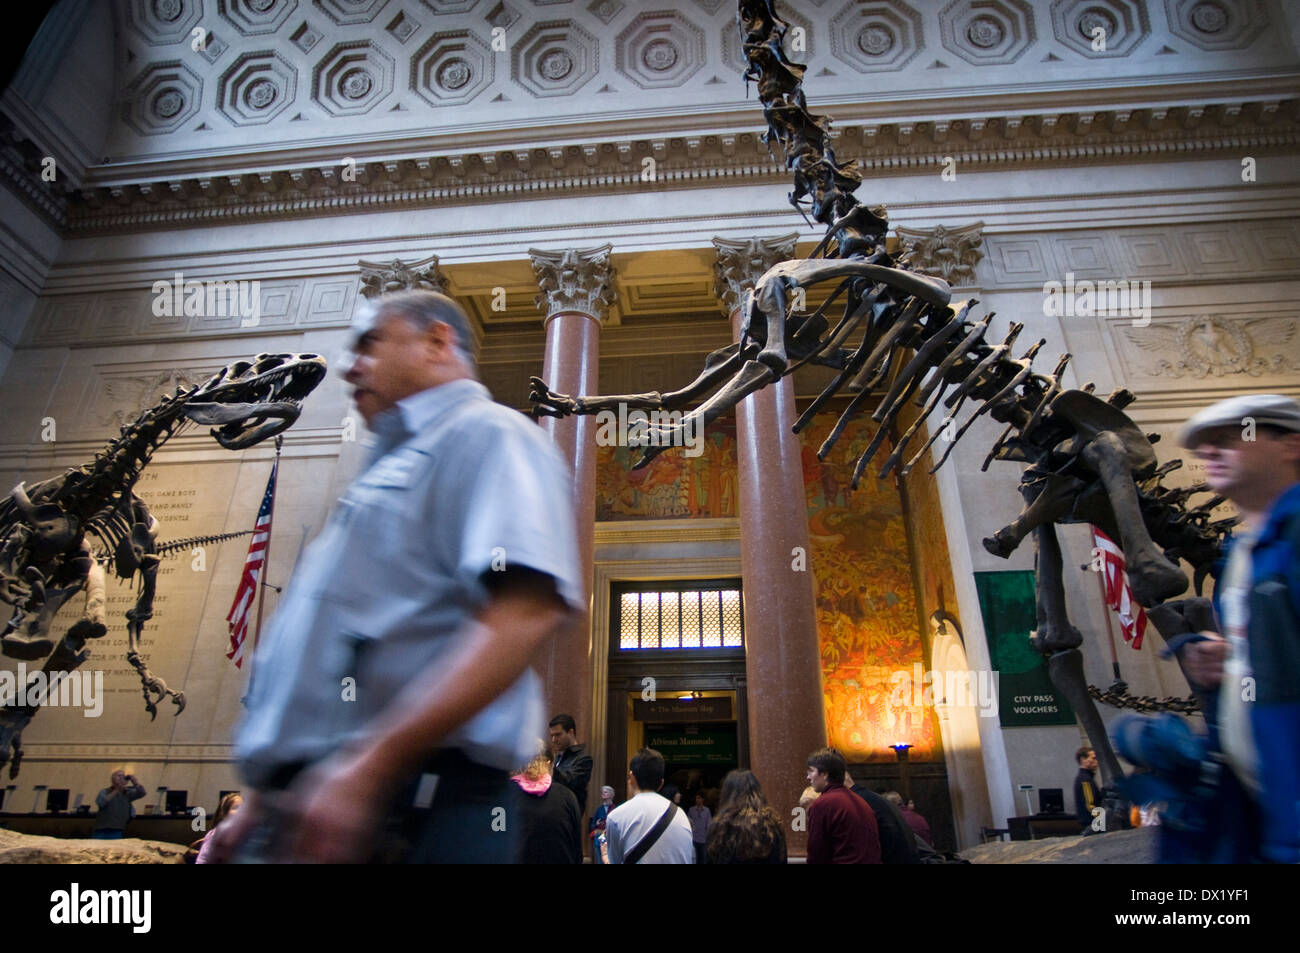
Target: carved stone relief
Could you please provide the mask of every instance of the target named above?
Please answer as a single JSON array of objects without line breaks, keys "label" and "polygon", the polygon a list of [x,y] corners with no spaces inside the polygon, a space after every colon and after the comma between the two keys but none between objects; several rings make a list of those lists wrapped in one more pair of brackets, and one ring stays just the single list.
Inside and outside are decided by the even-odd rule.
[{"label": "carved stone relief", "polygon": [[555,20],[536,24],[528,30],[520,40],[512,45],[511,62],[513,79],[536,96],[556,96],[569,94],[587,83],[598,72],[599,46],[596,38],[572,20]]},{"label": "carved stone relief", "polygon": [[178,387],[187,388],[202,382],[209,376],[205,369],[185,369],[171,368],[152,372],[122,373],[100,372],[100,391],[92,404],[91,420],[95,431],[115,431],[137,419],[144,410],[154,405],[166,394],[173,394]]},{"label": "carved stone relief", "polygon": [[623,0],[593,0],[587,5],[587,10],[603,22],[609,24],[624,8]]},{"label": "carved stone relief", "polygon": [[275,33],[298,7],[298,0],[218,0],[217,7],[219,15],[230,23],[243,35],[261,35]]},{"label": "carved stone relief", "polygon": [[954,0],[939,13],[941,43],[949,51],[976,65],[997,65],[1015,62],[1036,39],[1031,6],[1023,0]]},{"label": "carved stone relief", "polygon": [[151,45],[169,45],[187,37],[194,26],[198,25],[202,14],[201,0],[131,0],[126,6],[126,18],[131,27]]},{"label": "carved stone relief", "polygon": [[339,116],[367,113],[391,92],[393,87],[394,60],[372,41],[363,40],[341,43],[334,46],[318,64],[313,73],[313,95],[318,104],[332,115]]},{"label": "carved stone relief", "polygon": [[776,264],[793,258],[798,237],[796,232],[783,236],[768,238],[752,238],[739,240],[716,237],[711,241],[717,250],[714,265],[714,291],[724,314],[729,315],[741,306],[745,292],[752,289],[757,280],[769,269]]},{"label": "carved stone relief", "polygon": [[358,265],[361,271],[360,292],[366,298],[376,298],[384,294],[407,290],[426,290],[447,293],[447,281],[438,268],[439,257],[434,254],[424,259],[408,263],[396,258],[389,262],[359,261]]},{"label": "carved stone relief", "polygon": [[421,23],[400,10],[395,17],[389,21],[385,27],[388,33],[402,43],[406,42],[419,30]]},{"label": "carved stone relief", "polygon": [[1147,355],[1144,370],[1148,376],[1197,379],[1243,375],[1254,377],[1300,371],[1300,360],[1296,346],[1298,323],[1295,318],[1275,317],[1233,319],[1203,313],[1178,322],[1153,323],[1145,327],[1119,325],[1117,329],[1127,341]]},{"label": "carved stone relief", "polygon": [[922,230],[897,227],[896,231],[906,250],[906,257],[912,267],[923,273],[939,277],[955,287],[977,284],[975,269],[980,260],[984,257],[982,231],[984,223],[979,222],[957,228],[949,228],[942,225]]},{"label": "carved stone relief", "polygon": [[336,23],[343,25],[370,23],[389,0],[314,0],[314,5]]},{"label": "carved stone relief", "polygon": [[863,72],[895,70],[903,68],[924,48],[922,21],[919,12],[901,0],[884,0],[873,3],[849,3],[830,20],[830,36],[832,52],[836,57]]},{"label": "carved stone relief", "polygon": [[149,65],[125,90],[123,107],[123,119],[137,131],[147,135],[163,134],[177,130],[199,111],[202,91],[202,79],[186,65],[178,61],[169,61]]},{"label": "carved stone relief", "polygon": [[610,259],[612,245],[607,245],[586,249],[566,249],[557,251],[536,249],[529,249],[533,270],[541,290],[535,299],[537,307],[546,314],[547,319],[559,313],[576,311],[603,319],[607,308],[617,300],[613,285],[615,272]]},{"label": "carved stone relief", "polygon": [[222,75],[218,87],[218,101],[220,112],[237,125],[267,123],[284,111],[293,101],[296,95],[297,73],[293,66],[275,52],[242,54]]},{"label": "carved stone relief", "polygon": [[1128,55],[1151,31],[1144,0],[1056,0],[1052,6],[1052,25],[1056,39],[1076,52],[1089,57],[1110,57]]},{"label": "carved stone relief", "polygon": [[495,74],[495,56],[485,42],[467,30],[434,33],[412,58],[411,73],[411,88],[417,95],[434,105],[452,105],[470,101],[493,82]]},{"label": "carved stone relief", "polygon": [[1254,42],[1270,25],[1267,7],[1261,0],[1165,0],[1165,10],[1170,29],[1174,34],[1204,50],[1219,50],[1243,48]]},{"label": "carved stone relief", "polygon": [[644,89],[679,85],[696,73],[704,64],[706,55],[704,31],[673,10],[642,14],[618,34],[615,43],[615,68]]}]

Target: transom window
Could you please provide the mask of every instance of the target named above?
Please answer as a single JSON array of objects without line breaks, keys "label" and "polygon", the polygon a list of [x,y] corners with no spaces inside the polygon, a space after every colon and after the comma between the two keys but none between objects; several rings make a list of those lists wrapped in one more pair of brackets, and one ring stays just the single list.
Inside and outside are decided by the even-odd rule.
[{"label": "transom window", "polygon": [[614,646],[618,651],[661,650],[705,650],[744,649],[744,631],[740,580],[691,581],[682,582],[622,583],[614,585],[611,592],[613,613],[612,626]]}]

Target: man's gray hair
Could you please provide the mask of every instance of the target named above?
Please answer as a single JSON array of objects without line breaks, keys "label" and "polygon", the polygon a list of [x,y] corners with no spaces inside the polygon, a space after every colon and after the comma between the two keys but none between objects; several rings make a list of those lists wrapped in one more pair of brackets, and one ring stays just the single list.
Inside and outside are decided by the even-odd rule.
[{"label": "man's gray hair", "polygon": [[420,331],[426,331],[434,322],[444,322],[455,331],[457,350],[471,367],[476,367],[476,343],[469,316],[455,300],[441,293],[424,290],[407,290],[384,295],[372,302],[376,319],[380,314],[398,314]]}]

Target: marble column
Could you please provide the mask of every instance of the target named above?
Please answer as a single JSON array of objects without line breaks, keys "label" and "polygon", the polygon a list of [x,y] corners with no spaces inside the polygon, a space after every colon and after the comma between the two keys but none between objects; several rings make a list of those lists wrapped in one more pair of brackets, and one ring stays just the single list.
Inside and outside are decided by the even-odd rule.
[{"label": "marble column", "polygon": [[[602,321],[615,296],[612,287],[614,273],[610,260],[612,245],[597,248],[550,251],[530,249],[531,262],[540,287],[536,305],[545,313],[546,344],[542,378],[556,392],[578,395],[598,393],[599,343]],[[544,417],[541,424],[573,467],[574,478],[572,498],[577,521],[577,542],[588,599],[593,575],[596,463],[596,419],[590,415],[562,418]],[[567,712],[576,719],[580,740],[591,742],[591,623],[587,612],[570,629],[555,641],[541,668],[552,713]]]},{"label": "marble column", "polygon": [[[797,417],[790,377],[746,397],[737,407],[738,479],[751,766],[772,806],[786,820],[789,851],[794,856],[806,851],[804,824],[791,824],[801,791],[806,787],[806,756],[827,742],[805,492],[799,439],[790,431]],[[771,265],[794,257],[797,233],[779,238],[742,241],[716,239],[715,290],[730,316],[734,335],[739,339],[743,295]]]}]

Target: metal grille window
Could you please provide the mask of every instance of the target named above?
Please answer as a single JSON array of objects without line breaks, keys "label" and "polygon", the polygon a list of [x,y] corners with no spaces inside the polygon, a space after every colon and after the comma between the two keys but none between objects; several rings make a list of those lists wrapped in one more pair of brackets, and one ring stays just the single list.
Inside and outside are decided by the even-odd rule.
[{"label": "metal grille window", "polygon": [[632,585],[618,585],[613,593],[615,600],[614,618],[616,647],[621,651],[656,650],[741,649],[744,645],[744,633],[741,591],[736,580],[723,583],[683,583],[681,587],[669,588],[662,583],[652,590],[636,588]]}]

